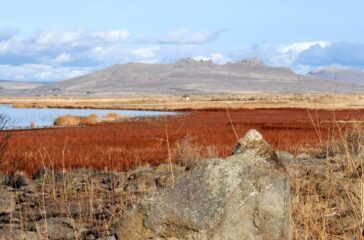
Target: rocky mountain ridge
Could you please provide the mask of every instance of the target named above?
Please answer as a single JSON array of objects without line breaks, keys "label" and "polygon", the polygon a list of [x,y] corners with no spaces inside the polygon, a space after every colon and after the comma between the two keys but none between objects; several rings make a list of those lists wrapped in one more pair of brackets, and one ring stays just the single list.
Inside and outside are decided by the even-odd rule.
[{"label": "rocky mountain ridge", "polygon": [[203,60],[197,61],[190,58],[178,60],[175,64],[154,64],[134,63],[120,64],[83,76],[48,84],[29,91],[28,94],[53,95],[78,95],[82,96],[105,95],[140,95],[144,94],[157,95],[211,94],[220,93],[263,92],[358,92],[364,91],[364,85],[351,84],[319,79],[294,73],[291,69],[282,67],[270,67],[263,64],[263,62],[255,58],[244,59],[237,62],[219,65],[212,62]]}]

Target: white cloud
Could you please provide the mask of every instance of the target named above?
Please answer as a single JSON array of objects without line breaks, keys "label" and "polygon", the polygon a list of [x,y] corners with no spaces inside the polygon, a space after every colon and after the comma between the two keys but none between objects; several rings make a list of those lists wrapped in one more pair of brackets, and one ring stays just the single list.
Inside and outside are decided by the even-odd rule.
[{"label": "white cloud", "polygon": [[131,35],[131,34],[128,30],[124,29],[120,29],[122,30],[113,30],[100,32],[96,32],[92,34],[93,37],[104,41],[113,42],[122,42],[128,40]]},{"label": "white cloud", "polygon": [[317,45],[321,47],[326,47],[331,45],[331,42],[325,41],[315,41],[311,42],[297,42],[287,46],[283,46],[278,49],[283,53],[297,53],[297,54],[301,52],[309,49],[313,46]]},{"label": "white cloud", "polygon": [[212,31],[198,32],[194,32],[189,28],[183,28],[170,32],[163,36],[148,38],[139,41],[139,43],[143,43],[164,44],[192,44],[190,45],[198,44],[202,44],[209,43],[214,41],[219,37],[220,33],[224,31],[224,29],[221,29]]},{"label": "white cloud", "polygon": [[160,49],[160,47],[158,46],[150,46],[152,47],[137,48],[130,51],[131,54],[134,59],[135,57],[135,60],[139,60],[140,62],[147,63],[157,63],[158,61],[158,52]]},{"label": "white cloud", "polygon": [[9,52],[21,52],[31,54],[43,51],[62,51],[74,49],[91,48],[96,45],[115,44],[125,42],[130,38],[131,34],[127,29],[117,29],[106,31],[88,31],[81,29],[72,29],[74,30],[58,31],[47,31],[49,30],[38,31],[28,36],[15,36],[9,39],[0,39],[0,55],[6,51]]},{"label": "white cloud", "polygon": [[7,53],[9,51],[10,47],[9,42],[7,41],[3,41],[1,42],[0,43],[0,55],[3,54]]},{"label": "white cloud", "polygon": [[57,64],[61,63],[65,63],[71,61],[72,59],[71,55],[67,53],[62,53],[58,55],[58,56],[51,60],[52,63],[57,63],[55,64],[59,63]]},{"label": "white cloud", "polygon": [[191,58],[198,61],[201,60],[205,61],[212,60],[214,63],[219,64],[224,64],[231,61],[231,59],[226,56],[220,53],[213,53],[206,56],[202,55],[203,56],[195,56]]},{"label": "white cloud", "polygon": [[78,29],[76,30],[66,31],[60,32],[62,31],[43,31],[35,33],[31,42],[36,45],[45,46],[55,47],[65,45],[73,45],[87,38],[85,31],[81,30],[82,29]]},{"label": "white cloud", "polygon": [[364,69],[364,44],[352,43],[342,43],[323,41],[305,41],[284,45],[274,45],[263,43],[242,46],[238,49],[227,49],[223,51],[214,49],[212,45],[201,46],[201,44],[208,43],[215,41],[223,30],[195,32],[187,28],[174,31],[162,36],[146,39],[137,43],[130,41],[131,33],[125,29],[114,29],[106,31],[87,31],[83,29],[77,29],[61,31],[39,31],[29,35],[23,35],[14,30],[8,30],[0,29],[0,78],[22,80],[58,80],[77,76],[115,64],[131,62],[156,63],[172,63],[181,58],[191,57],[197,60],[211,60],[218,64],[235,61],[248,57],[257,57],[270,66],[283,66],[292,68],[297,72],[304,73],[317,67],[335,65]]},{"label": "white cloud", "polygon": [[242,46],[239,50],[231,52],[230,57],[234,60],[246,57],[257,57],[263,60],[267,65],[274,66],[281,66],[288,67],[299,73],[306,73],[319,67],[338,66],[360,69],[364,69],[364,44],[358,43],[320,41],[314,41],[310,42],[299,42],[287,45],[278,46],[266,44],[255,44],[248,46]]},{"label": "white cloud", "polygon": [[310,65],[315,67],[335,65],[339,65],[357,68],[362,69],[364,68],[364,44],[357,43],[341,42],[337,42],[331,44],[327,46],[322,46],[316,45],[302,52],[298,55],[296,59],[295,64],[299,64]]},{"label": "white cloud", "polygon": [[[16,79],[25,78],[22,80],[30,79],[43,80],[47,78],[54,79],[61,79],[62,76],[68,76],[68,74],[61,74],[58,70],[64,65],[71,66],[77,69],[87,67],[91,69],[95,69],[120,62],[124,62],[126,51],[121,49],[122,44],[126,44],[131,34],[127,29],[115,29],[107,31],[88,31],[81,29],[72,29],[74,30],[56,31],[50,31],[46,30],[34,32],[29,35],[23,35],[17,34],[10,38],[0,39],[0,62],[3,66],[1,70],[0,74],[7,77],[7,79]],[[69,68],[63,69],[70,72],[69,76],[74,76],[80,73]],[[42,70],[37,75],[31,71],[42,65]],[[50,70],[46,71],[44,66],[49,66]],[[12,75],[3,72],[10,71]],[[13,74],[18,70],[20,74]],[[23,74],[31,70],[30,74]]]},{"label": "white cloud", "polygon": [[18,34],[19,30],[14,28],[0,28],[0,41],[8,40],[14,37]]},{"label": "white cloud", "polygon": [[86,74],[92,71],[92,69],[88,68],[63,67],[46,65],[42,64],[26,64],[18,66],[4,65],[0,65],[0,79],[6,79],[22,81],[27,80],[50,81],[54,81],[62,79],[66,79]]}]

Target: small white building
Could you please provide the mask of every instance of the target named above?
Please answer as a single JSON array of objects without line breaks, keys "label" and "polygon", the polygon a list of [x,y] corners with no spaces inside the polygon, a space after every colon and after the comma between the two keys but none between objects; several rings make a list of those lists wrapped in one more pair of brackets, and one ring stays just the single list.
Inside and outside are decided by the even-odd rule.
[{"label": "small white building", "polygon": [[183,95],[182,98],[183,101],[189,101],[190,100],[190,96],[188,95]]}]

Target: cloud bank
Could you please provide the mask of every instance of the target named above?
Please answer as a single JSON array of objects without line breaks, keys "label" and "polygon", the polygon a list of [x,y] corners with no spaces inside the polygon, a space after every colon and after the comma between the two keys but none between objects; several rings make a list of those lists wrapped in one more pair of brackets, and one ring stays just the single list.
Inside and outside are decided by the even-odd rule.
[{"label": "cloud bank", "polygon": [[318,67],[331,66],[342,66],[351,68],[364,69],[364,44],[358,43],[321,41],[305,41],[282,45],[274,45],[266,43],[257,43],[232,47],[228,46],[222,47],[216,43],[219,37],[225,31],[221,29],[209,31],[194,31],[189,28],[177,29],[164,35],[151,37],[135,36],[127,29],[114,29],[102,31],[89,31],[82,29],[74,29],[61,31],[41,30],[26,35],[17,29],[11,28],[0,28],[0,79],[17,80],[55,81],[79,76],[116,64],[131,62],[156,63],[172,63],[181,58],[191,57],[197,60],[211,60],[218,64],[236,61],[248,57],[257,57],[263,60],[267,65],[289,67],[300,73],[304,73]]}]

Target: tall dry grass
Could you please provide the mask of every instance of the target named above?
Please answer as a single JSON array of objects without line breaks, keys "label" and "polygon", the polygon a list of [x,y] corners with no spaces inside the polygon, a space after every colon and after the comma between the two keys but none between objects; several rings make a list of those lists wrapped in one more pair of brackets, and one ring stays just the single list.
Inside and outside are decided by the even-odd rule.
[{"label": "tall dry grass", "polygon": [[215,146],[202,146],[197,143],[195,139],[191,136],[187,136],[176,142],[176,146],[173,151],[172,156],[173,161],[177,164],[183,166],[190,167],[194,165],[195,163],[204,159],[213,158],[215,158],[219,156],[218,152],[218,148]]},{"label": "tall dry grass", "polygon": [[[54,203],[55,208],[64,210],[66,215],[72,218],[74,222],[82,226],[89,226],[93,224],[106,236],[114,220],[120,217],[128,204],[132,203],[135,199],[130,196],[122,195],[116,191],[111,194],[99,191],[90,178],[85,178],[83,186],[80,191],[74,191],[75,179],[64,174],[61,182],[56,181],[55,171],[60,169],[81,167],[86,165],[101,169],[115,169],[115,165],[120,164],[120,160],[115,161],[119,155],[127,154],[133,146],[149,148],[147,152],[139,152],[130,156],[129,166],[118,165],[121,169],[145,163],[140,157],[153,150],[164,157],[154,163],[168,159],[182,165],[189,166],[206,157],[213,157],[221,154],[213,146],[219,147],[219,140],[226,141],[226,138],[220,139],[227,131],[233,125],[238,135],[243,134],[242,121],[238,119],[236,113],[232,112],[230,118],[225,121],[218,121],[212,125],[218,128],[213,132],[205,126],[217,120],[210,117],[220,117],[211,113],[207,114],[206,118],[199,117],[198,120],[205,120],[197,125],[191,125],[196,122],[196,117],[189,121],[166,122],[162,121],[161,126],[154,122],[148,124],[146,128],[142,123],[133,123],[130,129],[123,128],[121,132],[107,130],[114,140],[123,136],[134,137],[137,141],[129,143],[128,148],[120,142],[112,146],[99,141],[97,151],[103,155],[91,155],[83,154],[82,158],[74,160],[74,155],[70,154],[73,146],[80,152],[80,147],[73,142],[63,142],[62,147],[51,150],[35,148],[34,152],[29,151],[23,160],[13,161],[14,166],[8,166],[4,169],[30,169],[35,170],[39,166],[31,160],[40,159],[42,166],[52,169],[51,174],[46,175],[42,178],[38,187],[43,197],[39,203],[40,208],[44,211],[43,219],[47,220],[46,206],[49,202]],[[308,136],[317,146],[316,153],[321,159],[314,163],[311,162],[287,165],[288,170],[291,175],[292,202],[292,221],[294,228],[294,239],[300,240],[307,239],[361,239],[363,235],[364,207],[364,177],[363,173],[364,153],[364,130],[360,124],[349,127],[334,123],[335,132],[331,134],[326,134],[318,118],[315,122],[314,130],[310,129]],[[270,138],[280,132],[283,128],[276,118],[276,123],[265,123],[261,129],[266,130],[268,142],[278,138]],[[105,203],[112,203],[115,208],[108,210],[109,218],[96,218],[97,209],[105,209]],[[286,141],[290,141],[307,133],[295,134],[294,127],[302,127],[302,123],[290,125],[291,133]],[[46,220],[37,230],[40,236],[44,237],[47,227]],[[179,136],[177,130],[181,130],[181,124],[191,124],[189,129]],[[231,151],[232,144],[235,140],[234,132],[230,131],[228,151]],[[78,141],[88,135],[85,129],[78,130]],[[190,235],[188,239],[206,239],[205,234]],[[76,214],[71,214],[71,209],[75,206],[85,206]],[[312,151],[312,146],[301,145],[300,152]],[[37,210],[25,204],[22,211],[27,212]],[[106,129],[94,128],[95,136],[102,133]],[[75,228],[75,237],[80,238],[82,232]],[[316,132],[318,140],[314,138],[312,131]],[[206,138],[201,138],[201,131],[205,134]],[[48,143],[53,143],[50,138],[46,137]],[[281,146],[278,141],[274,147]],[[145,141],[140,137],[148,136]],[[191,131],[194,127],[199,131]],[[157,149],[165,149],[159,153]],[[42,138],[49,135],[41,134]],[[263,118],[268,113],[264,111]],[[147,145],[152,142],[157,145]]]},{"label": "tall dry grass", "polygon": [[364,238],[364,177],[363,173],[364,155],[364,133],[363,126],[355,125],[353,127],[344,131],[339,131],[340,137],[336,139],[323,142],[324,146],[323,151],[318,155],[326,158],[321,162],[314,164],[301,164],[289,166],[292,182],[291,186],[292,190],[292,212],[294,228],[294,238],[299,240],[304,239],[360,239]]},{"label": "tall dry grass", "polygon": [[123,117],[119,114],[114,112],[109,112],[111,113],[108,113],[104,115],[102,120],[106,122],[110,122],[121,121],[119,120]]},{"label": "tall dry grass", "polygon": [[76,116],[66,115],[60,116],[57,118],[55,120],[53,124],[55,126],[74,126],[89,125],[93,125],[97,123],[97,115],[94,113],[87,116]]},{"label": "tall dry grass", "polygon": [[[68,219],[66,226],[72,228],[71,233],[66,239],[85,239],[86,235],[92,233],[96,238],[100,238],[113,236],[114,233],[112,229],[121,217],[127,206],[134,201],[133,197],[113,189],[106,191],[98,186],[92,178],[90,173],[86,170],[82,173],[72,174],[61,173],[48,169],[46,173],[34,182],[35,186],[34,196],[28,195],[31,198],[23,198],[17,207],[20,214],[16,216],[10,216],[10,223],[14,222],[21,225],[20,230],[26,233],[31,229],[36,235],[38,240],[54,239],[49,237],[50,233],[55,231],[51,229],[49,221],[55,217],[63,217]],[[15,193],[21,196],[23,193],[19,190]],[[10,233],[8,240],[15,238]],[[61,234],[65,234],[61,230],[57,230]]]}]

